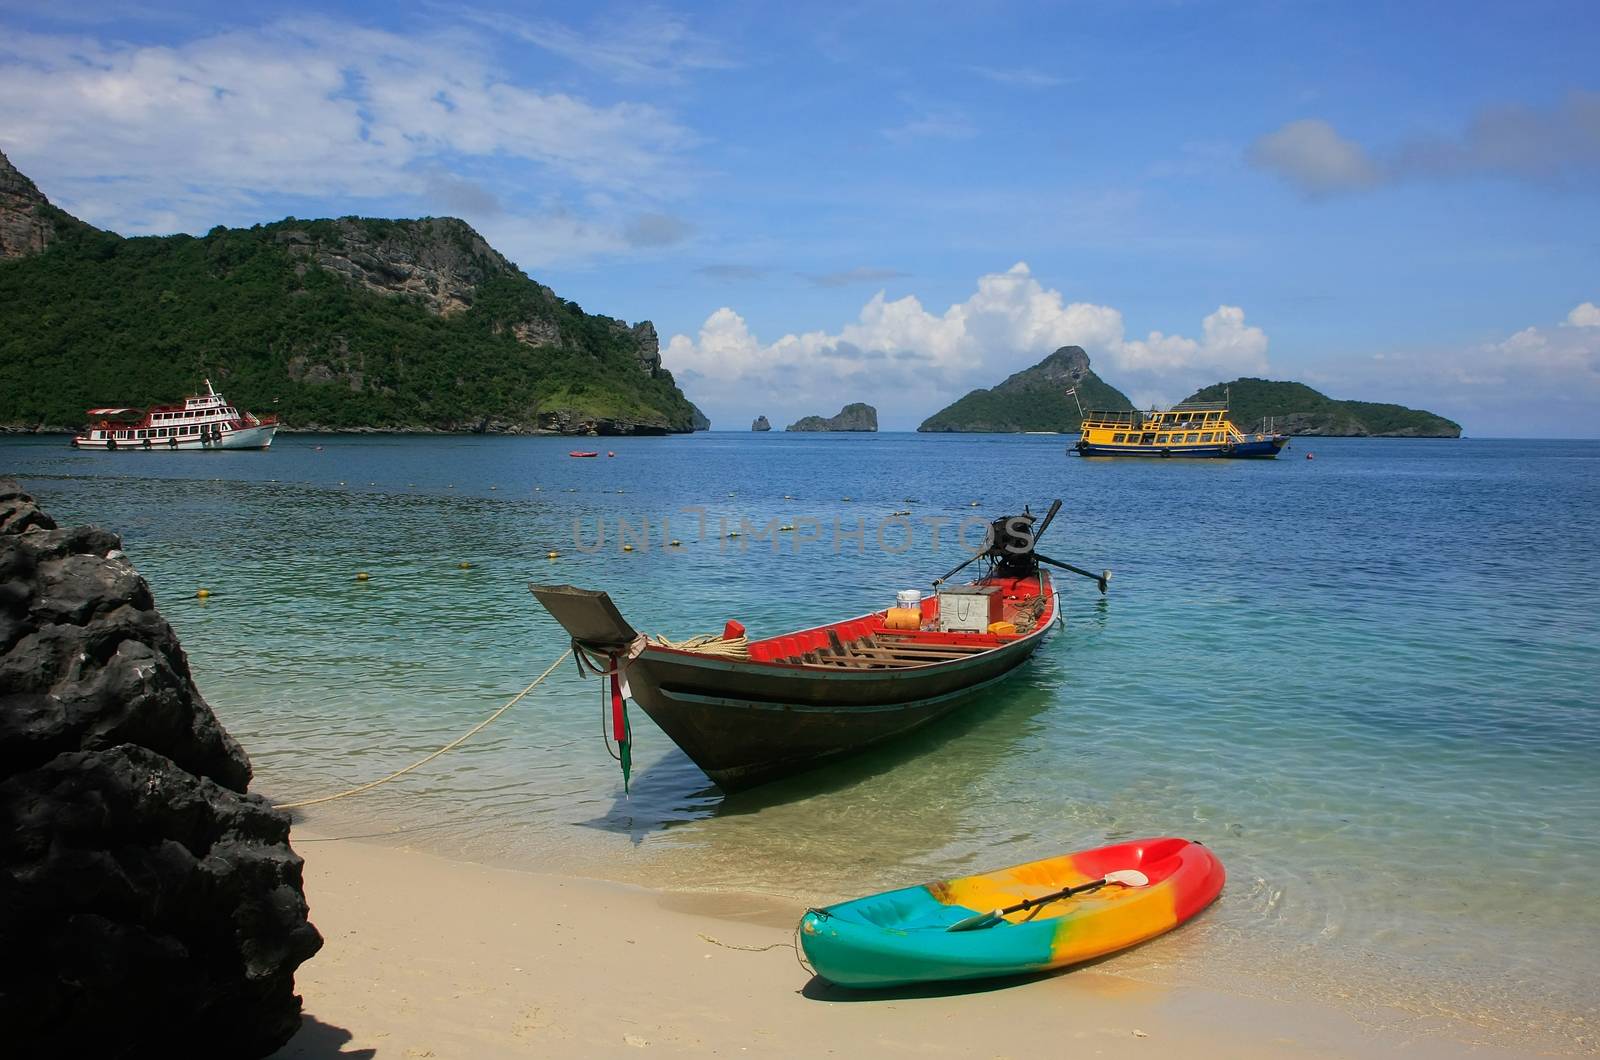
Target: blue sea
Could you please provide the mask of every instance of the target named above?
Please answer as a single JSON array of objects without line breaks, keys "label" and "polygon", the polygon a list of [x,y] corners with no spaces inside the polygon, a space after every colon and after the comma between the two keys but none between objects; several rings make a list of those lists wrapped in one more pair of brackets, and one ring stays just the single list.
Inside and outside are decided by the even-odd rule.
[{"label": "blue sea", "polygon": [[1101,461],[1068,457],[1064,437],[712,433],[660,439],[593,439],[599,459],[569,459],[573,439],[282,435],[268,453],[75,453],[59,438],[0,439],[0,473],[16,474],[57,519],[114,528],[184,643],[203,694],[253,757],[257,790],[280,801],[332,793],[389,773],[456,737],[520,690],[564,650],[564,637],[526,591],[531,580],[607,588],[637,628],[679,639],[741,620],[756,637],[884,606],[955,565],[979,518],[1065,501],[1040,551],[1114,577],[1104,598],[1089,581],[1062,574],[1064,626],[1016,676],[976,695],[960,714],[879,752],[737,797],[723,797],[638,711],[631,794],[601,740],[601,690],[568,664],[480,736],[423,769],[364,795],[304,811],[306,824],[324,836],[359,836],[497,864],[683,888],[772,891],[815,902],[1141,836],[1173,833],[1206,841],[1230,871],[1222,901],[1190,926],[1121,957],[1105,969],[1162,983],[1205,983],[1270,997],[1299,996],[1464,1029],[1469,1038],[1592,1051],[1600,968],[1600,442],[1297,440],[1276,462]]}]

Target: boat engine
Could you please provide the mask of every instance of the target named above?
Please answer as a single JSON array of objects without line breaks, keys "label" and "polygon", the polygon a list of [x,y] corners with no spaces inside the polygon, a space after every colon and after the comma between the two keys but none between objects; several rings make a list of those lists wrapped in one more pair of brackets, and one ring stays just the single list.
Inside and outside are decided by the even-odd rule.
[{"label": "boat engine", "polygon": [[1038,563],[1034,550],[1037,536],[1034,531],[1037,518],[1025,506],[1023,514],[1002,516],[992,520],[986,540],[985,558],[999,575],[1012,578],[1027,578],[1038,574]]}]

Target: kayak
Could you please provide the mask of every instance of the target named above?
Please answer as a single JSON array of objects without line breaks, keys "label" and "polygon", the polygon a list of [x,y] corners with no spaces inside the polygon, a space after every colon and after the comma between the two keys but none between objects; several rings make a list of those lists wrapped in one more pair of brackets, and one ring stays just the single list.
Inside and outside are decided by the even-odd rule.
[{"label": "kayak", "polygon": [[[1218,896],[1226,879],[1222,863],[1201,843],[1171,837],[1139,840],[1031,862],[984,874],[889,891],[806,912],[798,932],[805,952],[819,976],[843,987],[874,988],[940,980],[985,978],[1034,972],[1070,965],[1118,951],[1161,934],[1195,916]],[[1013,911],[1006,908],[1052,895],[1070,887],[1087,892]],[[1138,882],[1102,882],[1109,875]]]},{"label": "kayak", "polygon": [[569,457],[580,458],[593,458],[599,455],[597,451],[569,451]]}]

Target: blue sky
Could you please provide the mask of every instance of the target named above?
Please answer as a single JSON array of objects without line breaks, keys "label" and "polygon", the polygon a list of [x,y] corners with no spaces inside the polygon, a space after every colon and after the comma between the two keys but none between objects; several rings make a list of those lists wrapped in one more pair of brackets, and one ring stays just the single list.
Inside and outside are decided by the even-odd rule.
[{"label": "blue sky", "polygon": [[74,5],[43,16],[38,5],[0,0],[0,148],[65,209],[125,234],[201,231],[298,215],[462,215],[530,274],[591,311],[657,324],[667,365],[719,428],[741,428],[760,413],[779,423],[866,399],[887,428],[908,428],[974,386],[991,385],[1067,342],[1086,346],[1099,373],[1141,402],[1178,400],[1199,385],[1245,374],[1303,380],[1335,396],[1399,401],[1443,412],[1477,435],[1600,435],[1600,6],[1589,4],[1118,3],[819,6],[385,5]]}]

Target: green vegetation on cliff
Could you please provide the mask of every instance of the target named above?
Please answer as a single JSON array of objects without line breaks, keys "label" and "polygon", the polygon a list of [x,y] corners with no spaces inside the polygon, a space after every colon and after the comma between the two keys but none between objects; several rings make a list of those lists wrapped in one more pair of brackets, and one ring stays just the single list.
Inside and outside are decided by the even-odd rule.
[{"label": "green vegetation on cliff", "polygon": [[694,429],[696,411],[660,365],[654,328],[591,315],[523,275],[463,222],[452,219],[283,221],[247,229],[216,228],[205,236],[126,238],[92,228],[42,202],[32,208],[57,222],[47,247],[0,263],[0,425],[79,426],[86,407],[110,404],[143,405],[180,399],[208,376],[236,405],[261,413],[277,412],[291,427],[487,430],[559,429],[654,433]]},{"label": "green vegetation on cliff", "polygon": [[1268,417],[1276,431],[1292,435],[1422,437],[1460,437],[1461,425],[1432,413],[1392,404],[1333,399],[1305,385],[1294,382],[1241,378],[1229,383],[1219,383],[1200,390],[1185,400],[1208,402],[1229,401],[1232,421],[1241,430],[1254,430]]},{"label": "green vegetation on cliff", "polygon": [[[1030,431],[1078,432],[1080,422],[1079,401],[1084,410],[1131,410],[1131,401],[1120,391],[1101,380],[1090,368],[1088,355],[1077,345],[1060,348],[1036,365],[1013,375],[992,389],[975,390],[921,423],[919,432],[983,432],[1012,433]],[[1076,387],[1076,399],[1065,391]]]}]

